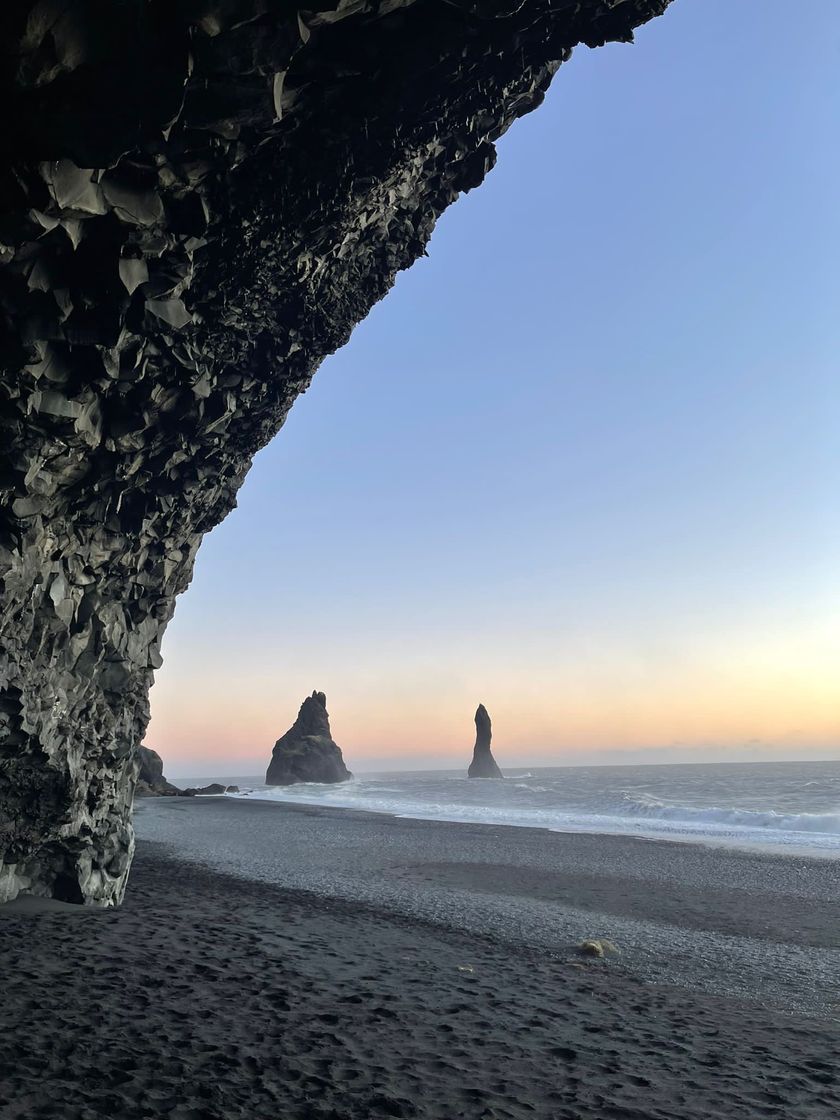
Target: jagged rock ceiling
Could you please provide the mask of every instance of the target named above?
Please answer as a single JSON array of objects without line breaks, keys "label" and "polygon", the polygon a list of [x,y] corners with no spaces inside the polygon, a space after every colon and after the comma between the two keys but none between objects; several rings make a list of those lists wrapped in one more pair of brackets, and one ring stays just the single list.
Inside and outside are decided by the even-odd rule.
[{"label": "jagged rock ceiling", "polygon": [[147,724],[149,689],[176,596],[187,586],[201,536],[228,513],[254,454],[277,430],[325,355],[334,351],[426,244],[437,217],[461,192],[478,185],[495,160],[494,142],[517,117],[537,107],[558,67],[576,45],[630,40],[634,27],[663,12],[671,0],[324,0],[305,10],[277,0],[7,0],[0,13],[0,84],[4,118],[0,190],[0,573],[4,580],[0,628],[0,901],[24,890],[105,906],[120,901],[134,848],[130,819],[137,745]]}]

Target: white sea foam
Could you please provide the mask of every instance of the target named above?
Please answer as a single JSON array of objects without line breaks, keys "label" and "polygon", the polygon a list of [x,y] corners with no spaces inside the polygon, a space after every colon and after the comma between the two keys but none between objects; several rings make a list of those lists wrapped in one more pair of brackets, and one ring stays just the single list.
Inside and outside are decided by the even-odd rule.
[{"label": "white sea foam", "polygon": [[705,825],[725,825],[751,829],[771,829],[797,832],[802,831],[840,836],[840,811],[825,813],[815,813],[805,812],[786,814],[773,810],[760,811],[735,808],[692,806],[667,804],[652,795],[638,795],[633,797],[627,796],[623,805],[619,807],[633,819],[639,818]]},{"label": "white sea foam", "polygon": [[780,764],[765,767],[677,766],[549,769],[516,775],[506,782],[470,781],[459,775],[440,773],[387,776],[386,780],[362,777],[334,786],[303,784],[291,787],[255,787],[230,796],[296,804],[360,810],[410,818],[549,829],[555,831],[593,832],[752,846],[819,849],[840,852],[840,808],[837,804],[836,778],[840,775],[840,764],[828,763],[817,778],[780,771]]}]

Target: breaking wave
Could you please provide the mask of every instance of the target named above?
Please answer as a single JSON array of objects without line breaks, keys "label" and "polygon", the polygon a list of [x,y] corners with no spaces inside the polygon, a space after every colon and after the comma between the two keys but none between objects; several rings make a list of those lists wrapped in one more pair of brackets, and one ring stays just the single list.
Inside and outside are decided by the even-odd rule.
[{"label": "breaking wave", "polygon": [[840,764],[830,762],[817,778],[810,774],[772,769],[708,766],[686,767],[681,766],[541,769],[511,774],[506,782],[470,781],[460,774],[437,772],[358,777],[336,786],[305,784],[289,787],[254,786],[231,796],[333,809],[350,809],[417,819],[536,828],[555,831],[603,833],[753,847],[822,849],[840,855]]},{"label": "breaking wave", "polygon": [[818,813],[803,812],[787,814],[772,810],[751,810],[736,808],[690,806],[668,804],[652,795],[625,795],[625,802],[618,808],[634,819],[673,821],[706,825],[724,825],[752,829],[772,829],[796,832],[813,832],[840,836],[840,812]]}]

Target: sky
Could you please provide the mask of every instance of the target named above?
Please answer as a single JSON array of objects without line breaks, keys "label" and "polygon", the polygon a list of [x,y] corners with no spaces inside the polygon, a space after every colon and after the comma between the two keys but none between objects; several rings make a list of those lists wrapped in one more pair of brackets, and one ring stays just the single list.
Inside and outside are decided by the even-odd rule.
[{"label": "sky", "polygon": [[325,690],[334,734],[352,770],[467,765],[474,737],[473,713],[481,700],[493,718],[494,750],[501,765],[840,757],[840,385],[836,328],[840,299],[839,120],[840,6],[836,0],[802,0],[792,20],[789,0],[676,0],[665,16],[639,30],[636,44],[579,51],[559,72],[542,108],[517,123],[499,143],[499,162],[482,187],[461,197],[439,221],[426,257],[402,275],[341,352],[326,361],[277,438],[257,456],[235,512],[204,540],[193,580],[166,635],[146,742],[161,752],[169,775],[259,773],[307,693]]}]

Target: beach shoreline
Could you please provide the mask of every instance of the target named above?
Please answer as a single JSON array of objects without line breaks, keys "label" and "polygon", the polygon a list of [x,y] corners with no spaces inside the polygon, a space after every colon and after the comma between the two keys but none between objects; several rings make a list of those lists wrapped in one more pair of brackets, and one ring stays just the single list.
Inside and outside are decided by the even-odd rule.
[{"label": "beach shoreline", "polygon": [[548,829],[552,831],[638,837],[756,851],[813,853],[821,858],[840,858],[840,764],[831,762],[799,767],[786,763],[757,765],[731,764],[536,768],[503,781],[469,780],[460,772],[383,773],[330,785],[306,783],[267,787],[259,776],[234,778],[231,796],[243,800],[376,812],[393,817],[453,823],[487,824]]},{"label": "beach shoreline", "polygon": [[[126,902],[117,910],[92,913],[84,908],[0,909],[0,950],[8,978],[0,1015],[0,1060],[8,1073],[0,1094],[1,1120],[93,1120],[118,1114],[122,1120],[232,1120],[283,1116],[322,1120],[372,1120],[389,1116],[452,1120],[707,1120],[708,1116],[736,1120],[830,1120],[840,1103],[835,1062],[840,1026],[825,1009],[779,1011],[760,998],[746,999],[644,980],[628,967],[629,945],[617,957],[593,961],[559,936],[552,948],[536,945],[524,927],[468,928],[476,914],[459,904],[452,883],[442,882],[451,905],[423,919],[382,893],[377,903],[210,869],[194,856],[177,856],[174,835],[167,841],[145,839],[153,816],[225,847],[206,807],[168,800],[138,813],[141,836]],[[363,863],[367,830],[342,815],[332,825],[357,863]],[[226,819],[228,840],[235,818],[250,823],[253,847],[257,817],[247,805]],[[280,812],[285,828],[298,830],[307,818]],[[329,834],[328,819],[320,813],[308,821]],[[488,895],[499,906],[498,885]],[[601,928],[589,910],[593,933]]]},{"label": "beach shoreline", "polygon": [[284,800],[276,796],[261,796],[256,792],[246,797],[236,794],[223,793],[202,795],[203,800],[228,798],[233,800],[279,806],[283,810],[315,810],[327,813],[353,814],[390,820],[408,820],[483,828],[509,828],[540,833],[554,833],[567,836],[588,835],[669,845],[697,845],[725,851],[739,851],[752,854],[794,859],[805,858],[840,862],[840,849],[812,846],[802,849],[774,843],[772,833],[764,843],[730,837],[726,839],[713,835],[644,832],[629,833],[618,829],[611,831],[598,828],[568,827],[499,821],[470,820],[393,811],[367,809],[342,805],[326,805],[319,801]]},{"label": "beach shoreline", "polygon": [[775,1011],[840,1016],[836,977],[840,971],[840,876],[836,863],[804,854],[783,855],[587,833],[559,833],[530,828],[423,821],[352,810],[222,798],[144,799],[135,815],[138,839],[164,844],[170,854],[216,871],[326,899],[370,905],[399,918],[441,924],[471,935],[486,931],[505,943],[552,952],[567,951],[586,938],[607,937],[622,951],[612,968],[639,980],[740,999],[759,999]]}]

